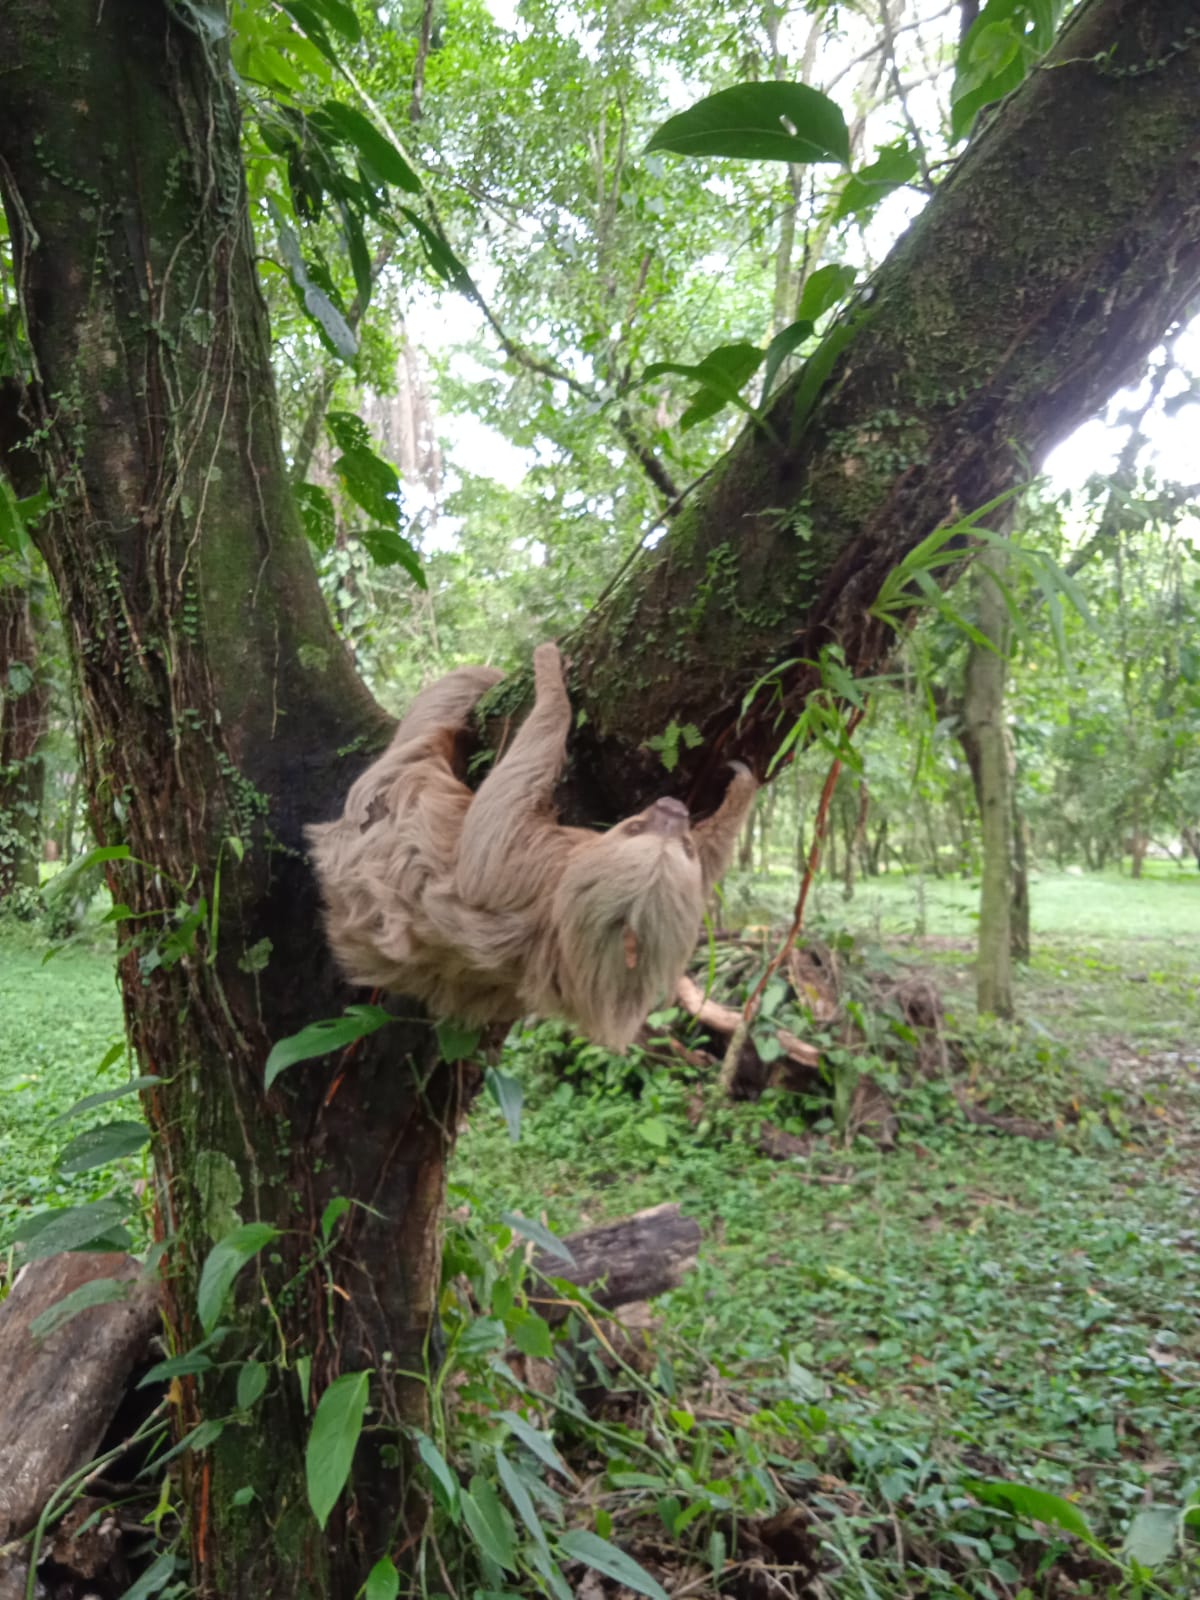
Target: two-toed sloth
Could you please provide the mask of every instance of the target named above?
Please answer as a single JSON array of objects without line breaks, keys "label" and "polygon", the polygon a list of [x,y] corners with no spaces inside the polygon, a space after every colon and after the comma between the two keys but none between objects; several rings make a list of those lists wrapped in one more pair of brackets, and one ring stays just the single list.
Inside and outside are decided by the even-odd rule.
[{"label": "two-toed sloth", "polygon": [[571,715],[558,649],[547,643],[535,651],[535,703],[513,742],[474,795],[454,771],[456,739],[478,700],[502,675],[485,667],[459,669],[417,694],[386,752],[352,785],[341,819],[307,830],[324,900],[326,937],[342,969],[352,981],[414,996],[438,1015],[476,1024],[512,1020],[527,1013],[564,1017],[609,1049],[624,1050],[656,1002],[672,995],[698,938],[707,892],[729,863],[737,835],[755,794],[755,779],[740,763],[717,812],[692,829],[684,804],[665,797],[606,832],[561,826],[553,810],[553,791],[565,759]]}]

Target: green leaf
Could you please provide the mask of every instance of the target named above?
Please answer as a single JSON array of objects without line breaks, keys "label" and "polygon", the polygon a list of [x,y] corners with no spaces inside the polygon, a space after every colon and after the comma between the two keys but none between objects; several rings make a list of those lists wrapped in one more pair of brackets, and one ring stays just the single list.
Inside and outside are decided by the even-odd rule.
[{"label": "green leaf", "polygon": [[788,326],[773,338],[767,348],[762,384],[761,403],[765,403],[771,391],[776,376],[783,362],[813,331],[813,321],[806,319],[800,319]]},{"label": "green leaf", "polygon": [[817,322],[822,316],[845,298],[853,287],[857,277],[856,270],[851,266],[831,263],[814,271],[806,280],[797,311],[798,318]]},{"label": "green leaf", "polygon": [[293,491],[298,505],[306,537],[318,552],[324,553],[333,547],[336,535],[335,513],[333,503],[328,493],[318,486],[305,482],[295,486]]},{"label": "green leaf", "polygon": [[518,1350],[527,1357],[549,1360],[554,1356],[553,1343],[548,1323],[538,1313],[515,1309],[509,1319],[510,1334]]},{"label": "green leaf", "polygon": [[330,1513],[348,1479],[355,1451],[361,1431],[369,1387],[370,1370],[362,1372],[345,1374],[333,1381],[322,1395],[317,1408],[306,1451],[305,1469],[308,1500],[320,1527],[324,1529]]},{"label": "green leaf", "polygon": [[511,1517],[500,1500],[493,1485],[485,1478],[477,1474],[471,1479],[470,1490],[462,1494],[462,1509],[467,1528],[473,1540],[481,1551],[503,1569],[514,1573],[517,1567],[517,1554],[515,1530]]},{"label": "green leaf", "polygon": [[26,1219],[13,1233],[13,1240],[21,1245],[20,1260],[24,1262],[42,1259],[64,1251],[79,1249],[109,1234],[124,1222],[126,1207],[114,1199],[103,1199],[80,1206],[44,1211]]},{"label": "green leaf", "polygon": [[400,1580],[399,1575],[390,1557],[385,1555],[379,1559],[368,1574],[365,1587],[365,1600],[395,1600],[399,1592]]},{"label": "green leaf", "polygon": [[172,1579],[176,1568],[176,1557],[173,1551],[168,1551],[158,1557],[152,1564],[123,1594],[123,1600],[146,1600],[150,1597],[161,1592]]},{"label": "green leaf", "polygon": [[531,1535],[548,1558],[550,1554],[547,1537],[528,1490],[516,1470],[506,1457],[501,1446],[497,1445],[495,1451],[496,1464],[501,1483],[519,1516]]},{"label": "green leaf", "polygon": [[445,1019],[437,1024],[435,1029],[440,1055],[445,1062],[453,1062],[468,1059],[474,1054],[481,1036],[481,1030],[477,1027],[469,1027],[452,1019]]},{"label": "green leaf", "polygon": [[395,469],[368,447],[359,445],[340,456],[334,463],[334,469],[348,495],[375,521],[385,526],[397,526],[400,516],[400,481]]},{"label": "green leaf", "polygon": [[690,156],[719,156],[803,163],[834,161],[848,163],[850,156],[848,131],[842,111],[829,97],[806,85],[786,82],[759,82],[734,86],[706,97],[688,110],[668,119],[649,140],[646,151],[663,150]]},{"label": "green leaf", "polygon": [[460,1490],[457,1478],[432,1439],[418,1430],[415,1434],[420,1459],[430,1474],[435,1493],[450,1516],[457,1524],[460,1516]]},{"label": "green leaf", "polygon": [[30,541],[17,498],[4,476],[0,474],[0,546],[8,549],[17,556],[23,556],[29,547]]},{"label": "green leaf", "polygon": [[562,1535],[558,1541],[559,1552],[570,1559],[580,1562],[640,1594],[648,1596],[653,1600],[668,1600],[666,1590],[632,1558],[608,1541],[589,1531],[575,1530]]},{"label": "green leaf", "polygon": [[1022,1484],[1008,1482],[968,1480],[963,1486],[982,1503],[1003,1508],[1017,1515],[1058,1527],[1079,1538],[1095,1551],[1111,1559],[1080,1511],[1068,1501],[1047,1491]]},{"label": "green leaf", "polygon": [[834,214],[835,221],[850,216],[861,216],[874,210],[889,194],[911,182],[919,174],[919,164],[908,142],[902,141],[880,150],[876,161],[849,175],[845,181]]},{"label": "green leaf", "polygon": [[45,1338],[81,1312],[96,1306],[128,1299],[131,1287],[130,1281],[111,1278],[97,1278],[86,1283],[62,1297],[34,1319],[29,1326],[29,1332],[36,1341]]},{"label": "green leaf", "polygon": [[74,1175],[123,1158],[139,1151],[149,1141],[149,1131],[144,1123],[127,1120],[104,1124],[79,1134],[65,1147],[59,1158],[59,1170],[66,1175]]},{"label": "green leaf", "polygon": [[[48,1126],[57,1126],[91,1109],[145,1090],[161,1086],[165,1080],[155,1075],[143,1075],[127,1081],[118,1087],[85,1096],[68,1109],[51,1120]],[[123,1053],[124,1046],[117,1046],[117,1055]]]},{"label": "green leaf", "polygon": [[798,435],[803,428],[839,356],[874,314],[869,310],[837,320],[829,330],[816,350],[810,355],[801,371],[794,398],[792,424],[793,436]]},{"label": "green leaf", "polygon": [[169,1381],[177,1377],[192,1375],[211,1370],[214,1363],[204,1347],[200,1346],[194,1349],[158,1362],[142,1376],[137,1385],[138,1389]]},{"label": "green leaf", "polygon": [[523,1098],[523,1089],[520,1080],[493,1067],[488,1067],[485,1072],[485,1088],[504,1115],[511,1143],[519,1141]]},{"label": "green leaf", "polygon": [[638,1121],[636,1128],[637,1134],[654,1148],[667,1149],[670,1137],[670,1128],[665,1120],[655,1115]]},{"label": "green leaf", "polygon": [[428,584],[419,555],[413,545],[392,527],[373,527],[357,531],[356,535],[377,566],[401,565],[421,590],[427,590]]},{"label": "green leaf", "polygon": [[239,1410],[249,1410],[264,1393],[268,1379],[268,1369],[264,1363],[257,1361],[247,1361],[241,1367],[238,1373],[236,1393],[236,1403]]},{"label": "green leaf", "polygon": [[334,1227],[341,1217],[351,1209],[351,1202],[347,1197],[339,1195],[333,1197],[327,1204],[322,1214],[320,1228],[323,1240],[328,1243]]},{"label": "green leaf", "polygon": [[401,212],[417,232],[430,265],[439,279],[462,292],[471,292],[473,288],[472,282],[465,266],[443,237],[413,210],[408,207],[400,207]]},{"label": "green leaf", "polygon": [[1123,1548],[1123,1555],[1147,1568],[1154,1568],[1165,1564],[1174,1554],[1179,1537],[1179,1512],[1175,1508],[1152,1506],[1140,1510],[1133,1518]]},{"label": "green leaf", "polygon": [[267,1058],[264,1076],[264,1088],[269,1088],[281,1072],[300,1061],[322,1057],[380,1029],[395,1019],[381,1007],[368,1005],[348,1006],[342,1018],[323,1019],[276,1043]]},{"label": "green leaf", "polygon": [[74,860],[57,875],[53,881],[57,892],[73,879],[95,866],[108,861],[132,859],[129,847],[125,845],[112,846],[97,846]]},{"label": "green leaf", "polygon": [[547,1252],[570,1265],[575,1265],[574,1258],[569,1249],[555,1234],[539,1221],[508,1210],[501,1210],[500,1219],[517,1233],[534,1243]]},{"label": "green leaf", "polygon": [[525,1419],[513,1411],[506,1409],[497,1413],[498,1418],[505,1423],[513,1435],[550,1469],[570,1480],[572,1475],[551,1442]]},{"label": "green leaf", "polygon": [[380,132],[368,118],[356,109],[334,100],[325,100],[322,110],[341,138],[355,148],[369,175],[377,181],[391,184],[409,193],[420,193],[422,186],[417,175],[390,139]]},{"label": "green leaf", "polygon": [[328,294],[315,283],[303,258],[298,240],[275,197],[267,194],[267,205],[275,224],[279,240],[280,250],[299,303],[324,336],[329,348],[345,362],[353,362],[357,354],[357,340],[344,315],[333,303]]},{"label": "green leaf", "polygon": [[202,1268],[197,1297],[197,1308],[203,1330],[207,1335],[215,1326],[227,1295],[240,1269],[264,1247],[279,1236],[278,1230],[268,1224],[255,1222],[236,1226],[212,1247]]},{"label": "green leaf", "polygon": [[354,42],[360,41],[362,37],[361,27],[351,4],[346,0],[307,0],[307,4],[344,37]]}]

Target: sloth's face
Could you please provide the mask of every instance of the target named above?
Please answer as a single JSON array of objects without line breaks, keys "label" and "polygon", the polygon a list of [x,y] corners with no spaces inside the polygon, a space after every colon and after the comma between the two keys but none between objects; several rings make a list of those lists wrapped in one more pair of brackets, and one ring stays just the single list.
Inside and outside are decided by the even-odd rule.
[{"label": "sloth's face", "polygon": [[665,841],[678,841],[684,856],[689,860],[695,860],[695,849],[691,838],[689,815],[686,806],[677,799],[666,797],[654,802],[642,812],[616,826],[605,837],[606,841],[630,839],[641,837]]}]

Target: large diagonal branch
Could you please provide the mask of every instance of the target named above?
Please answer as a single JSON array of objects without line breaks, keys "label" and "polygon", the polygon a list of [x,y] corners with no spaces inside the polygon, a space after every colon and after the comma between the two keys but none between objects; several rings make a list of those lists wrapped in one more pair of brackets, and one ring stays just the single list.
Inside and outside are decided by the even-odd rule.
[{"label": "large diagonal branch", "polygon": [[[762,765],[777,733],[768,719],[736,727],[745,692],[768,670],[837,642],[854,672],[868,672],[886,657],[893,635],[870,611],[883,579],[922,538],[1031,477],[1051,447],[1138,373],[1168,326],[1184,312],[1200,284],[1200,47],[1192,0],[1087,0],[1044,63],[998,112],[888,258],[857,309],[854,333],[811,409],[797,422],[797,379],[783,391],[771,411],[772,433],[750,426],[653,547],[594,611],[573,643],[576,697],[588,714],[576,745],[577,807],[586,814],[626,813],[669,781],[703,801],[718,787],[721,762],[735,750]],[[705,739],[670,780],[645,744],[673,722],[699,727]],[[813,671],[791,672],[790,705],[813,686]]]}]

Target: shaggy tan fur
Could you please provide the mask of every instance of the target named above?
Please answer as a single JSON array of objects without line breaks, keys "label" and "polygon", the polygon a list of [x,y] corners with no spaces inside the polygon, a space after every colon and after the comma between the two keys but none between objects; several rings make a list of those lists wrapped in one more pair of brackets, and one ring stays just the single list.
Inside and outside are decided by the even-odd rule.
[{"label": "shaggy tan fur", "polygon": [[719,811],[692,830],[683,804],[664,798],[604,834],[557,824],[552,794],[564,761],[572,715],[557,647],[548,643],[535,652],[536,702],[516,738],[474,796],[453,770],[456,738],[476,701],[501,675],[487,668],[461,669],[417,695],[386,752],[351,788],[340,820],[308,829],[324,900],[326,934],[341,967],[353,981],[415,996],[437,1014],[476,1024],[511,1020],[530,1012],[564,1017],[609,1049],[624,1050],[655,1003],[672,993],[697,940],[706,894],[725,869],[757,787],[751,773],[739,764]]}]

